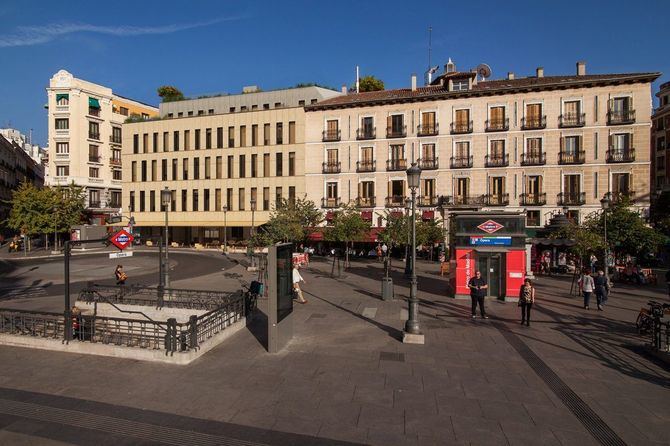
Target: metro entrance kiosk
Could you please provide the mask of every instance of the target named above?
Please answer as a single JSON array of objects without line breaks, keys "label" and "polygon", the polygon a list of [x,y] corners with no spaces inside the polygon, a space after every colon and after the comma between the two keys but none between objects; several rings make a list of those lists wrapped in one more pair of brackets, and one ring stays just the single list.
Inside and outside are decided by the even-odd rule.
[{"label": "metro entrance kiosk", "polygon": [[452,216],[450,247],[450,281],[453,298],[469,298],[470,292],[468,285],[469,279],[475,276],[475,271],[481,271],[482,277],[488,282],[487,298],[494,298],[514,302],[518,301],[519,290],[525,277],[526,265],[526,248],[525,215],[521,213],[503,212],[462,212]]}]

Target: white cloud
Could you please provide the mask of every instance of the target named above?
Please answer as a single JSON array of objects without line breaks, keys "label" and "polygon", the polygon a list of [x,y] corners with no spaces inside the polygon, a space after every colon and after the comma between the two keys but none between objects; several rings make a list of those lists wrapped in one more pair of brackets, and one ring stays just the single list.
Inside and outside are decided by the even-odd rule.
[{"label": "white cloud", "polygon": [[232,17],[228,18],[217,18],[208,21],[184,24],[171,24],[162,26],[148,27],[120,25],[118,26],[101,26],[82,23],[55,23],[42,26],[22,26],[17,28],[16,32],[12,35],[4,36],[0,36],[0,47],[32,46],[48,42],[65,35],[81,32],[86,32],[110,35],[123,37],[126,36],[168,34],[191,29],[213,25],[214,24],[238,19],[240,17]]}]

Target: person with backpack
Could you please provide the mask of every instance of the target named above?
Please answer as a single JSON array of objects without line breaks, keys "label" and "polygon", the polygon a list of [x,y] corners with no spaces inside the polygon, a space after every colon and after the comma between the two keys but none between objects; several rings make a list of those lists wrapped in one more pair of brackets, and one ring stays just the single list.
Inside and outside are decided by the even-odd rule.
[{"label": "person with backpack", "polygon": [[521,325],[526,324],[526,326],[530,326],[530,315],[532,306],[535,300],[535,290],[530,279],[526,278],[523,285],[521,286],[519,294],[519,305],[521,308]]}]

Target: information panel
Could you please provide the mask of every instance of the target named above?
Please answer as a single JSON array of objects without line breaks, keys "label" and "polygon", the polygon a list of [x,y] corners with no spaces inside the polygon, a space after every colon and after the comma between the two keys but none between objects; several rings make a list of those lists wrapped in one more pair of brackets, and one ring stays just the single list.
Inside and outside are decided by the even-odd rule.
[{"label": "information panel", "polygon": [[293,334],[293,291],[292,287],[293,249],[293,244],[279,244],[268,247],[268,262],[267,266],[268,278],[268,351],[273,354],[280,351],[291,341]]},{"label": "information panel", "polygon": [[277,264],[276,268],[277,274],[277,324],[292,312],[293,308],[292,270],[293,266],[293,261],[292,244],[277,246]]}]

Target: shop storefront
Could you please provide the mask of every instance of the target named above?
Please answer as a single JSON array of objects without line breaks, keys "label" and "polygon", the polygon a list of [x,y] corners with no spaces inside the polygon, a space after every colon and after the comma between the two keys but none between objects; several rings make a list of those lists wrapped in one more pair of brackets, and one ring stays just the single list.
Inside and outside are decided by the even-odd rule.
[{"label": "shop storefront", "polygon": [[468,286],[469,279],[474,277],[476,271],[480,271],[488,284],[488,297],[508,301],[518,301],[518,293],[525,277],[526,269],[526,243],[525,216],[520,213],[466,212],[452,216],[452,236],[450,241],[451,265],[451,288],[455,298],[469,298],[470,292]]}]

